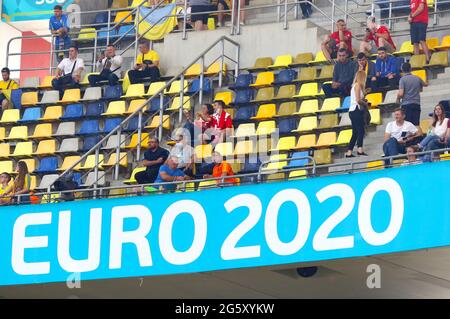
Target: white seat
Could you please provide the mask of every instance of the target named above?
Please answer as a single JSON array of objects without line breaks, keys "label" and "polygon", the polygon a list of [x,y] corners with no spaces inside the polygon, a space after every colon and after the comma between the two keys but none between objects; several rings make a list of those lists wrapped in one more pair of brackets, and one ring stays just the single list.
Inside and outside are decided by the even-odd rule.
[{"label": "white seat", "polygon": [[384,101],[379,105],[395,105],[397,101],[398,90],[392,90],[387,92]]},{"label": "white seat", "polygon": [[53,134],[54,137],[75,136],[75,126],[76,128],[75,122],[61,122],[63,123],[59,124],[58,128],[55,134]]},{"label": "white seat", "polygon": [[348,112],[342,113],[341,118],[341,119],[338,126],[341,127],[351,126],[351,121],[348,113],[346,113]]},{"label": "white seat", "polygon": [[59,100],[59,92],[57,91],[45,91],[43,96],[40,102],[36,104],[57,104]]},{"label": "white seat", "polygon": [[102,97],[102,88],[100,87],[90,87],[88,88],[87,88],[82,99],[79,101],[96,101],[101,99]]},{"label": "white seat", "polygon": [[37,190],[45,190],[56,181],[59,177],[59,175],[57,174],[50,174],[52,175],[47,175],[43,176],[40,183],[38,187],[34,188]]},{"label": "white seat", "polygon": [[26,88],[24,89],[31,88],[35,88],[39,87],[40,83],[40,78],[38,77],[30,77],[25,79],[23,85],[21,85],[21,88]]},{"label": "white seat", "polygon": [[70,138],[62,140],[60,147],[57,151],[56,153],[68,154],[69,153],[78,153],[79,151],[79,138]]},{"label": "white seat", "polygon": [[[95,172],[90,172],[86,178],[86,180],[82,187],[89,187],[93,186],[96,180],[95,177]],[[106,183],[105,173],[104,171],[100,171],[98,172],[97,185],[100,186],[104,186]]]}]

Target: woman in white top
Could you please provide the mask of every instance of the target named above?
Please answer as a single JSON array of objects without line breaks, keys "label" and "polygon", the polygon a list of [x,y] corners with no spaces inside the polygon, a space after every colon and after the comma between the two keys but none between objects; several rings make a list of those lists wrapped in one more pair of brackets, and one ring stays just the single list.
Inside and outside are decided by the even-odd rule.
[{"label": "woman in white top", "polygon": [[352,153],[356,143],[358,145],[357,153],[360,157],[362,155],[367,156],[367,154],[363,152],[363,141],[365,133],[364,113],[361,109],[360,105],[366,103],[364,100],[365,94],[365,89],[367,76],[365,72],[360,70],[356,73],[351,91],[351,99],[349,111],[349,116],[351,121],[352,127],[352,137],[346,154],[345,155],[346,158],[355,157]]},{"label": "woman in white top", "polygon": [[445,117],[445,112],[444,107],[440,104],[435,106],[433,114],[433,122],[430,130],[425,138],[418,144],[418,149],[428,151],[429,146],[431,145],[433,141],[443,139],[445,136],[448,127],[448,123],[449,119]]}]

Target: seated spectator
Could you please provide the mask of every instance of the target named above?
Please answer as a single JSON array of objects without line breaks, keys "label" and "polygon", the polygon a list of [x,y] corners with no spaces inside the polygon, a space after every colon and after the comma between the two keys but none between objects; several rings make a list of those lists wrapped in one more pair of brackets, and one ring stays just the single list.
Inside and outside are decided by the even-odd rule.
[{"label": "seated spectator", "polygon": [[[213,173],[214,174],[210,175],[207,174],[203,176],[204,179],[215,178],[231,176],[235,176],[232,168],[230,164],[225,161],[222,156],[219,152],[213,152],[212,157],[214,164]],[[228,179],[221,180],[217,180],[217,183],[220,184],[224,183],[237,184],[238,180],[235,178],[226,178]]]},{"label": "seated spectator", "polygon": [[[450,148],[450,121],[449,119],[446,133],[444,137],[438,140],[436,139],[430,142],[428,146],[428,151]],[[431,159],[431,154],[427,156],[429,157],[423,160],[425,161],[430,161]],[[438,154],[432,154],[437,157]]]},{"label": "seated spectator", "polygon": [[14,80],[10,79],[10,69],[6,67],[1,70],[2,76],[2,81],[0,81],[0,103],[2,110],[10,109],[12,106],[12,104],[10,100],[10,90],[18,89],[20,87],[19,86]]},{"label": "seated spectator", "polygon": [[0,197],[0,199],[5,199],[9,197],[12,197],[11,201],[15,203],[19,203],[19,199],[17,196],[21,195],[20,198],[20,203],[26,204],[30,204],[29,188],[31,184],[31,178],[28,169],[27,164],[23,161],[18,161],[16,171],[17,175],[12,184],[3,193]]},{"label": "seated spectator", "polygon": [[378,57],[376,61],[376,85],[378,89],[384,87],[388,86],[389,88],[393,89],[398,87],[400,77],[400,73],[398,67],[398,63],[396,58],[387,54],[386,50],[383,46],[378,49]]},{"label": "seated spectator", "polygon": [[356,63],[355,75],[358,71],[362,71],[365,72],[367,76],[366,87],[366,91],[374,91],[376,88],[376,68],[375,64],[371,61],[369,61],[367,57],[364,53],[360,52],[357,56],[357,65]]},{"label": "seated spectator", "polygon": [[[154,183],[165,183],[190,180],[191,178],[185,174],[182,170],[178,168],[179,163],[178,161],[178,157],[174,156],[169,156],[165,164],[160,167],[158,175]],[[160,186],[163,190],[168,191],[175,191],[177,187],[177,184],[170,184],[166,185],[162,185]]]},{"label": "seated spectator", "polygon": [[178,158],[178,164],[179,162],[178,168],[184,171],[186,175],[193,176],[194,153],[193,149],[190,145],[190,140],[187,136],[179,135],[177,139],[177,142],[172,149],[169,156],[174,156]]},{"label": "seated spectator", "polygon": [[211,136],[212,144],[215,145],[218,143],[225,141],[227,137],[231,135],[233,131],[233,127],[232,120],[231,116],[224,110],[225,106],[224,102],[220,100],[215,100],[213,106],[215,111],[212,117]]},{"label": "seated spectator", "polygon": [[346,29],[346,24],[344,20],[340,18],[336,24],[337,30],[327,37],[321,45],[322,51],[327,60],[330,61],[338,56],[338,52],[342,49],[348,50],[349,55],[353,56],[352,41],[352,33]]},{"label": "seated spectator", "polygon": [[211,133],[210,127],[211,129],[213,125],[213,123],[214,107],[210,104],[203,104],[201,108],[201,112],[197,113],[196,116],[196,120],[195,118],[194,124],[198,131],[202,131],[198,138],[199,142],[200,140],[202,145],[211,141],[211,135],[208,133]]},{"label": "seated spectator", "polygon": [[108,81],[110,86],[113,86],[117,84],[121,75],[121,68],[123,61],[122,56],[116,55],[116,51],[115,46],[112,44],[108,46],[104,56],[101,55],[98,59],[96,64],[97,68],[101,73],[98,75],[89,75],[88,79],[91,86],[98,86],[100,82],[104,81]]},{"label": "seated spectator", "polygon": [[428,83],[424,82],[421,78],[415,75],[411,74],[411,64],[407,62],[402,65],[402,70],[404,74],[402,78],[400,79],[398,96],[397,97],[397,103],[400,104],[401,102],[401,107],[405,112],[406,116],[405,120],[410,122],[417,126],[420,122],[421,104],[420,94],[423,90],[423,86],[424,87],[428,86]]},{"label": "seated spectator", "polygon": [[381,26],[376,23],[376,19],[374,16],[370,16],[367,21],[367,27],[365,36],[363,40],[360,45],[360,52],[367,54],[376,53],[372,51],[374,48],[371,43],[373,41],[375,45],[375,50],[383,46],[390,55],[396,51],[396,47],[391,37],[389,29],[385,26]]},{"label": "seated spectator", "polygon": [[169,152],[159,146],[159,142],[157,138],[151,137],[148,141],[148,150],[144,152],[144,156],[143,165],[147,169],[145,171],[137,173],[135,176],[136,181],[140,184],[152,184],[155,180],[158,175],[159,169],[164,163],[167,159],[169,155]]},{"label": "seated spectator", "polygon": [[406,148],[407,160],[405,160],[402,164],[402,166],[414,165],[422,163],[423,162],[419,159],[417,157],[414,153],[417,153],[417,148],[413,146],[410,146]]},{"label": "seated spectator", "polygon": [[0,176],[0,205],[4,205],[9,204],[10,200],[10,198],[8,197],[3,197],[2,195],[7,191],[10,186],[11,179],[12,179],[10,174],[6,173],[2,173]]},{"label": "seated spectator", "polygon": [[[384,156],[386,157],[395,156],[399,154],[404,154],[406,151],[406,147],[417,144],[416,139],[418,137],[421,135],[421,131],[414,126],[411,122],[405,121],[405,112],[401,109],[397,109],[394,113],[394,117],[395,121],[389,123],[386,127],[384,139],[385,141],[383,146]],[[387,160],[387,165],[389,164]]]},{"label": "seated spectator", "polygon": [[68,15],[63,13],[63,9],[61,5],[56,5],[54,8],[54,16],[51,17],[49,21],[49,27],[51,34],[55,37],[54,46],[54,51],[58,51],[56,55],[58,63],[64,59],[65,54],[64,50],[69,49],[71,44],[71,40],[69,36],[70,27]]},{"label": "seated spectator", "polygon": [[435,140],[442,140],[445,138],[447,130],[449,123],[449,119],[445,117],[445,111],[442,105],[438,104],[435,108],[433,114],[433,122],[430,130],[425,138],[417,145],[419,150],[423,150],[427,151],[430,143]]},{"label": "seated spectator", "polygon": [[355,62],[351,61],[349,58],[347,50],[343,48],[338,51],[337,62],[334,68],[333,75],[333,79],[331,84],[324,84],[322,88],[327,98],[337,95],[342,97],[349,96],[351,88],[354,78],[356,66]]},{"label": "seated spectator", "polygon": [[150,50],[148,41],[144,41],[139,44],[139,48],[140,54],[138,54],[134,70],[129,70],[128,75],[131,84],[142,83],[145,78],[150,78],[150,82],[156,82],[160,79],[159,62],[160,58],[156,51]]},{"label": "seated spectator", "polygon": [[188,3],[191,9],[191,21],[194,25],[194,29],[197,31],[208,30],[208,23],[209,13],[202,14],[203,12],[207,12],[216,11],[216,6],[212,5],[211,0],[188,0]]},{"label": "seated spectator", "polygon": [[64,93],[65,88],[69,88],[78,87],[81,80],[81,74],[84,69],[84,60],[78,57],[78,48],[75,46],[71,46],[69,50],[69,58],[64,58],[60,63],[57,68],[57,73],[55,77],[52,82],[53,89],[58,90],[60,94],[60,98],[62,98]]}]

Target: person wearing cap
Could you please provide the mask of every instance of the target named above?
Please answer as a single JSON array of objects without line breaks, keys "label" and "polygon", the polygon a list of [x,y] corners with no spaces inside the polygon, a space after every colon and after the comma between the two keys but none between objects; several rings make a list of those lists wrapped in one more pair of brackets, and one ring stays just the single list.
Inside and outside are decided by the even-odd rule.
[{"label": "person wearing cap", "polygon": [[[391,54],[396,51],[396,47],[393,41],[389,30],[386,26],[378,25],[376,22],[376,17],[370,16],[367,21],[367,26],[365,35],[363,39],[360,44],[360,52],[364,52],[365,54],[376,53],[374,49],[376,50],[381,47],[385,48],[387,53]],[[372,45],[372,41],[375,45],[375,49]]]},{"label": "person wearing cap", "polygon": [[20,87],[19,86],[14,80],[10,79],[10,69],[6,67],[1,70],[2,75],[2,79],[0,82],[0,104],[2,108],[2,110],[5,110],[11,108],[12,104],[10,100],[10,96],[11,90],[17,89]]}]

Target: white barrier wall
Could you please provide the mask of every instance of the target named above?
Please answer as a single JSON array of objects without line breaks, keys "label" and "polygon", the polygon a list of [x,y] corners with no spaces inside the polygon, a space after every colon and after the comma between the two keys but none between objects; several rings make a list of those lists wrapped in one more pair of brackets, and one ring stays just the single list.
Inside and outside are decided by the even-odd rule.
[{"label": "white barrier wall", "polygon": [[[1,45],[0,56],[0,67],[2,68],[6,65],[7,49],[7,45],[10,39],[14,37],[19,37],[23,33],[16,29],[5,23],[0,22],[0,41]],[[20,69],[20,56],[15,56],[10,58],[9,65],[11,69]],[[21,52],[21,41],[14,41],[11,45],[11,52]],[[20,75],[18,71],[12,74],[12,78],[19,78]]]}]

